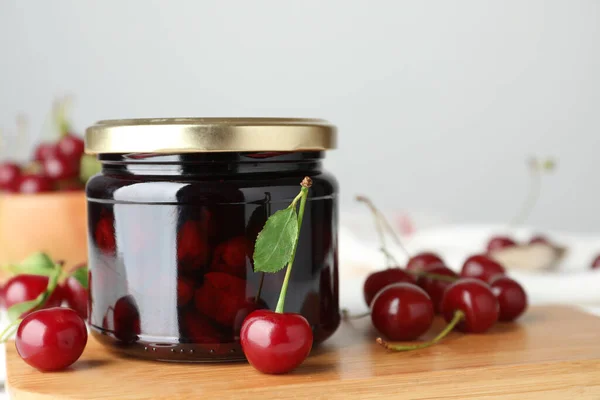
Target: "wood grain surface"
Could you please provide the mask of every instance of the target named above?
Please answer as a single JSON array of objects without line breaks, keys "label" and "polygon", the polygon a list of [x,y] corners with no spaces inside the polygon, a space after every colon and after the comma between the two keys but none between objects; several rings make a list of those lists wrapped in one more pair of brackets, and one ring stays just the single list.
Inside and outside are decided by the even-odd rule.
[{"label": "wood grain surface", "polygon": [[[443,342],[435,347],[407,353],[390,353],[375,344],[376,332],[370,327],[370,318],[344,323],[333,337],[317,349],[301,367],[291,374],[279,376],[262,375],[246,363],[220,364],[175,364],[143,361],[116,357],[91,339],[82,358],[69,370],[56,373],[39,373],[20,360],[12,343],[7,343],[7,383],[12,399],[327,399],[582,399],[600,399],[600,319],[568,307],[545,307],[530,309],[518,324],[500,324],[487,334],[479,335],[452,334]],[[437,320],[428,337],[441,329],[443,322]]]}]

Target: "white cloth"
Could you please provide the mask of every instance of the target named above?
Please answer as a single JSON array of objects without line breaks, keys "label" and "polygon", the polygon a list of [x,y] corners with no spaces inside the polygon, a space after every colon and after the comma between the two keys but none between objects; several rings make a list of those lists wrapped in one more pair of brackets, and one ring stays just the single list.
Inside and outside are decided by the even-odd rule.
[{"label": "white cloth", "polygon": [[[575,234],[560,232],[542,232],[552,241],[567,248],[567,252],[560,265],[552,272],[528,272],[511,270],[509,265],[509,274],[519,281],[527,291],[531,304],[550,304],[555,303],[600,305],[600,270],[591,270],[590,265],[592,260],[600,251],[600,236]],[[451,269],[459,270],[464,260],[470,255],[484,251],[487,240],[494,234],[508,234],[517,240],[526,241],[537,231],[530,228],[521,228],[511,231],[500,225],[449,225],[419,231],[410,237],[402,239],[410,254],[422,251],[431,250],[439,254]],[[369,273],[383,268],[385,261],[379,249],[379,244],[375,232],[367,227],[361,228],[355,225],[350,228],[343,224],[340,230],[340,253],[341,305],[357,313],[367,309],[362,298],[362,284]],[[406,255],[388,238],[387,246],[401,264],[406,261]]]}]

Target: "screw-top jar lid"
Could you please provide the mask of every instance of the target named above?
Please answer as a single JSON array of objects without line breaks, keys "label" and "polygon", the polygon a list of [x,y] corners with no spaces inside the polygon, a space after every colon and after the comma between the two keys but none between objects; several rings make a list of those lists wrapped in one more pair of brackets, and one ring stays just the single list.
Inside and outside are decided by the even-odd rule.
[{"label": "screw-top jar lid", "polygon": [[163,119],[137,119],[100,121],[86,130],[85,141],[85,151],[91,154],[114,153],[171,153],[194,152],[237,152],[260,151],[318,151],[336,148],[336,128],[325,120],[313,119],[269,118],[165,118]]}]

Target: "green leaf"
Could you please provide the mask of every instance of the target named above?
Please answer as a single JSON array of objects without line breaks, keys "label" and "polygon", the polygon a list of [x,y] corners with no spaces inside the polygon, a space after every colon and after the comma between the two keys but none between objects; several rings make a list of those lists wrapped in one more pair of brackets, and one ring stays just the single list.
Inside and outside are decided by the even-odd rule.
[{"label": "green leaf", "polygon": [[10,321],[14,321],[20,318],[23,314],[39,307],[43,305],[56,289],[61,272],[61,268],[56,268],[51,276],[49,276],[48,284],[46,290],[39,295],[34,300],[28,301],[16,304],[7,309],[7,314]]},{"label": "green leaf", "polygon": [[289,207],[285,209],[278,211],[268,218],[263,229],[258,235],[255,247],[254,256],[254,267],[255,271],[273,273],[277,272],[283,268],[290,261],[294,247],[299,235],[298,223],[298,219],[295,207]]},{"label": "green leaf", "polygon": [[75,278],[82,286],[83,288],[88,289],[89,285],[88,278],[88,270],[87,266],[83,266],[74,270],[71,274],[71,276]]},{"label": "green leaf", "polygon": [[7,311],[8,317],[10,321],[14,321],[18,319],[25,313],[39,306],[45,299],[45,292],[41,293],[36,299],[16,304],[10,307]]},{"label": "green leaf", "polygon": [[35,252],[17,265],[11,265],[6,268],[14,274],[24,274],[51,276],[54,273],[55,269],[59,268],[47,254],[42,252]]},{"label": "green leaf", "polygon": [[43,252],[35,252],[22,261],[19,265],[23,268],[38,268],[53,269],[55,264],[53,260],[49,256],[49,255]]}]

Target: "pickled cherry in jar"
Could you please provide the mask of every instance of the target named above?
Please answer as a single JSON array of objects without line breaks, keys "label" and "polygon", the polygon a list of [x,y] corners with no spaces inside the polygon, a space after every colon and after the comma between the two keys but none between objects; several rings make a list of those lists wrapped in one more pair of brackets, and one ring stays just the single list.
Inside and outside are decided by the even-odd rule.
[{"label": "pickled cherry in jar", "polygon": [[275,309],[285,270],[273,275],[253,272],[252,257],[256,238],[268,217],[288,205],[298,192],[298,184],[305,175],[314,179],[306,207],[285,311],[302,313],[311,324],[316,342],[321,342],[333,334],[340,322],[338,293],[337,238],[337,182],[322,166],[325,151],[335,147],[335,128],[323,121],[295,119],[176,119],[103,121],[89,128],[86,134],[86,151],[98,155],[103,171],[91,179],[87,185],[90,286],[90,325],[96,338],[115,351],[154,360],[191,361],[235,360],[244,358],[239,342],[239,330],[246,315],[256,309]]}]

